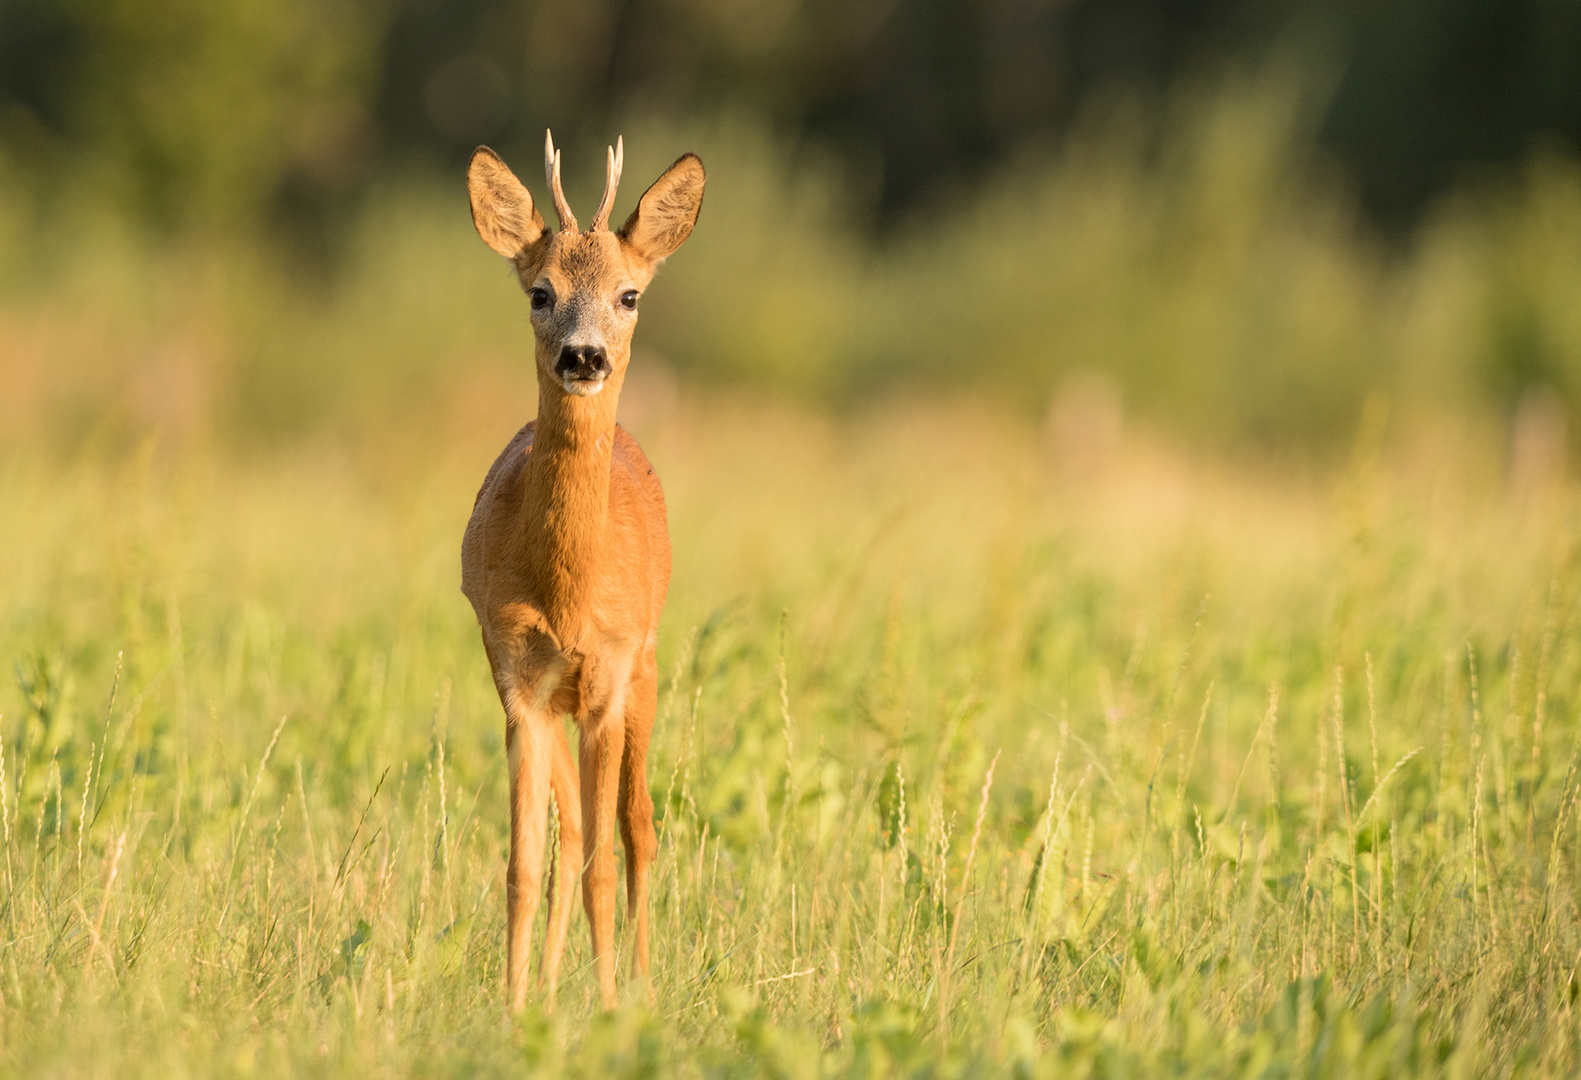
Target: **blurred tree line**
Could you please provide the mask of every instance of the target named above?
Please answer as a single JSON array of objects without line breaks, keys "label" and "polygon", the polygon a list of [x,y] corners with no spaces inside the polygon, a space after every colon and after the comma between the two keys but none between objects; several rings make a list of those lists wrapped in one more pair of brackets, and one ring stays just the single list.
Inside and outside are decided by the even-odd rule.
[{"label": "blurred tree line", "polygon": [[620,128],[629,136],[626,199],[694,139],[716,173],[704,228],[664,278],[665,300],[646,314],[643,346],[688,377],[760,384],[826,401],[861,400],[883,385],[979,386],[990,369],[1026,411],[1046,413],[1085,372],[1107,379],[1127,412],[1199,443],[1316,448],[1347,443],[1369,398],[1561,431],[1581,412],[1581,0],[357,0],[0,0],[0,296],[17,300],[0,320],[0,426],[84,432],[123,412],[128,422],[260,434],[356,429],[352,415],[428,417],[432,402],[517,371],[523,327],[466,225],[459,185],[468,153],[486,140],[536,184],[544,127],[566,148],[573,205],[598,191],[603,144]]},{"label": "blurred tree line", "polygon": [[1030,145],[1056,145],[1086,104],[1099,96],[1157,103],[1171,86],[1236,65],[1257,65],[1273,55],[1306,67],[1325,94],[1315,138],[1342,165],[1374,222],[1397,233],[1410,228],[1432,197],[1472,170],[1511,165],[1542,141],[1581,144],[1581,0],[854,0],[224,0],[0,0],[0,157],[12,187],[42,202],[105,196],[157,227],[267,226],[310,246],[333,234],[325,225],[381,175],[412,169],[455,169],[481,140],[531,161],[548,125],[569,145],[603,143],[615,115],[743,110],[765,118],[787,139],[830,147],[846,165],[854,207],[877,227],[951,185],[967,184]]}]

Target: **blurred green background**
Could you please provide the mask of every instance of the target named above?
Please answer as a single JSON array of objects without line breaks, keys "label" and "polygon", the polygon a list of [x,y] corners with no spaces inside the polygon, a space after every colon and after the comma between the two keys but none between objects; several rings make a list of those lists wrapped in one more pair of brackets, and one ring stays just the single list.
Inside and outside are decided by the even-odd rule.
[{"label": "blurred green background", "polygon": [[[0,1037],[0,1077],[253,1076],[1576,1076],[1581,1058],[1581,846],[1572,812],[1581,804],[1581,488],[1571,481],[1581,378],[1581,0],[630,0],[0,0]],[[656,1005],[598,1017],[582,915],[575,916],[558,1020],[501,1024],[507,789],[502,713],[458,578],[457,546],[481,476],[535,406],[528,306],[509,270],[474,234],[462,177],[472,147],[493,144],[542,198],[542,129],[552,124],[583,220],[601,191],[605,144],[626,137],[621,215],[681,151],[699,151],[711,177],[700,227],[652,286],[619,410],[664,479],[676,567],[657,645],[664,686],[647,779],[663,821],[653,895]]]},{"label": "blurred green background", "polygon": [[1581,400],[1581,4],[1571,0],[1314,0],[985,0],[981,2],[641,0],[554,5],[526,0],[0,0],[0,441],[59,450],[142,435],[244,448],[317,436],[363,443],[376,431],[432,443],[507,397],[530,413],[527,325],[501,290],[504,271],[471,236],[461,176],[471,147],[489,141],[537,188],[542,130],[555,127],[574,204],[597,198],[603,144],[624,132],[630,156],[618,214],[681,149],[701,152],[711,176],[703,228],[664,276],[637,339],[653,386],[740,387],[844,409],[895,392],[977,396],[1035,422],[1124,423],[1194,447],[1320,459],[1352,444],[1367,401],[1390,403],[1399,427],[1470,426],[1507,449],[1531,443],[1563,456],[1565,423]]}]

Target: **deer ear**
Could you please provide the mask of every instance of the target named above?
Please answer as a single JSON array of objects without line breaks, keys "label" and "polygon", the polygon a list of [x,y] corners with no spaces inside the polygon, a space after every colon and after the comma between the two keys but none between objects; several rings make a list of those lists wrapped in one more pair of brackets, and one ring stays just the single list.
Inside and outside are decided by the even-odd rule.
[{"label": "deer ear", "polygon": [[688,153],[676,161],[642,196],[638,205],[619,232],[620,237],[637,254],[651,262],[657,263],[675,251],[689,236],[699,217],[706,178],[702,162],[695,154]]},{"label": "deer ear", "polygon": [[468,184],[473,220],[479,234],[489,247],[504,257],[513,259],[524,249],[537,242],[545,232],[545,223],[533,204],[531,195],[501,159],[489,148],[481,145],[473,154],[468,170]]}]

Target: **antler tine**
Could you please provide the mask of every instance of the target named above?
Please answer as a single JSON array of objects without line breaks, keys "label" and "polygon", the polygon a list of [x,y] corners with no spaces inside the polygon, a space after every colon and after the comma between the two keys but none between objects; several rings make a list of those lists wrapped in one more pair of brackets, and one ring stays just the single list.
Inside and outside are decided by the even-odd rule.
[{"label": "antler tine", "polygon": [[608,150],[606,181],[606,187],[601,201],[590,226],[590,231],[596,231],[602,228],[607,228],[609,216],[612,210],[616,193],[621,177],[623,165],[623,138],[617,136],[617,144]]},{"label": "antler tine", "polygon": [[561,156],[552,143],[552,133],[546,129],[545,158],[546,178],[549,184],[555,211],[560,223],[560,232],[578,232],[578,223],[570,208],[563,191],[561,180]]}]

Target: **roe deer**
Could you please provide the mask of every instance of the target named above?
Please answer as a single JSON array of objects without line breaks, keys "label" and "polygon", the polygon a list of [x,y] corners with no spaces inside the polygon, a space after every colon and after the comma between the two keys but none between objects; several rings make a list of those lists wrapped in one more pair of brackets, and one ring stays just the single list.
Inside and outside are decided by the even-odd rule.
[{"label": "roe deer", "polygon": [[[552,790],[559,816],[560,865],[553,869],[539,980],[551,1009],[578,875],[582,878],[601,995],[606,1008],[615,1002],[613,826],[618,815],[626,856],[626,887],[635,971],[645,981],[648,974],[647,875],[657,847],[645,761],[657,705],[656,633],[672,563],[660,481],[637,443],[615,421],[641,294],[659,266],[691,234],[701,208],[706,173],[697,155],[683,155],[649,188],[618,232],[607,227],[622,167],[623,144],[610,150],[604,195],[587,231],[581,232],[561,190],[559,155],[546,135],[545,172],[560,228],[549,232],[529,193],[499,157],[484,146],[474,151],[467,180],[474,223],[485,244],[511,261],[530,303],[539,393],[538,417],[519,431],[493,464],[480,490],[462,544],[462,590],[473,606],[506,718],[511,825],[507,879],[507,991],[513,1012],[526,1002],[528,950],[544,870],[548,801]],[[579,728],[580,786],[561,724],[569,713]]]}]

